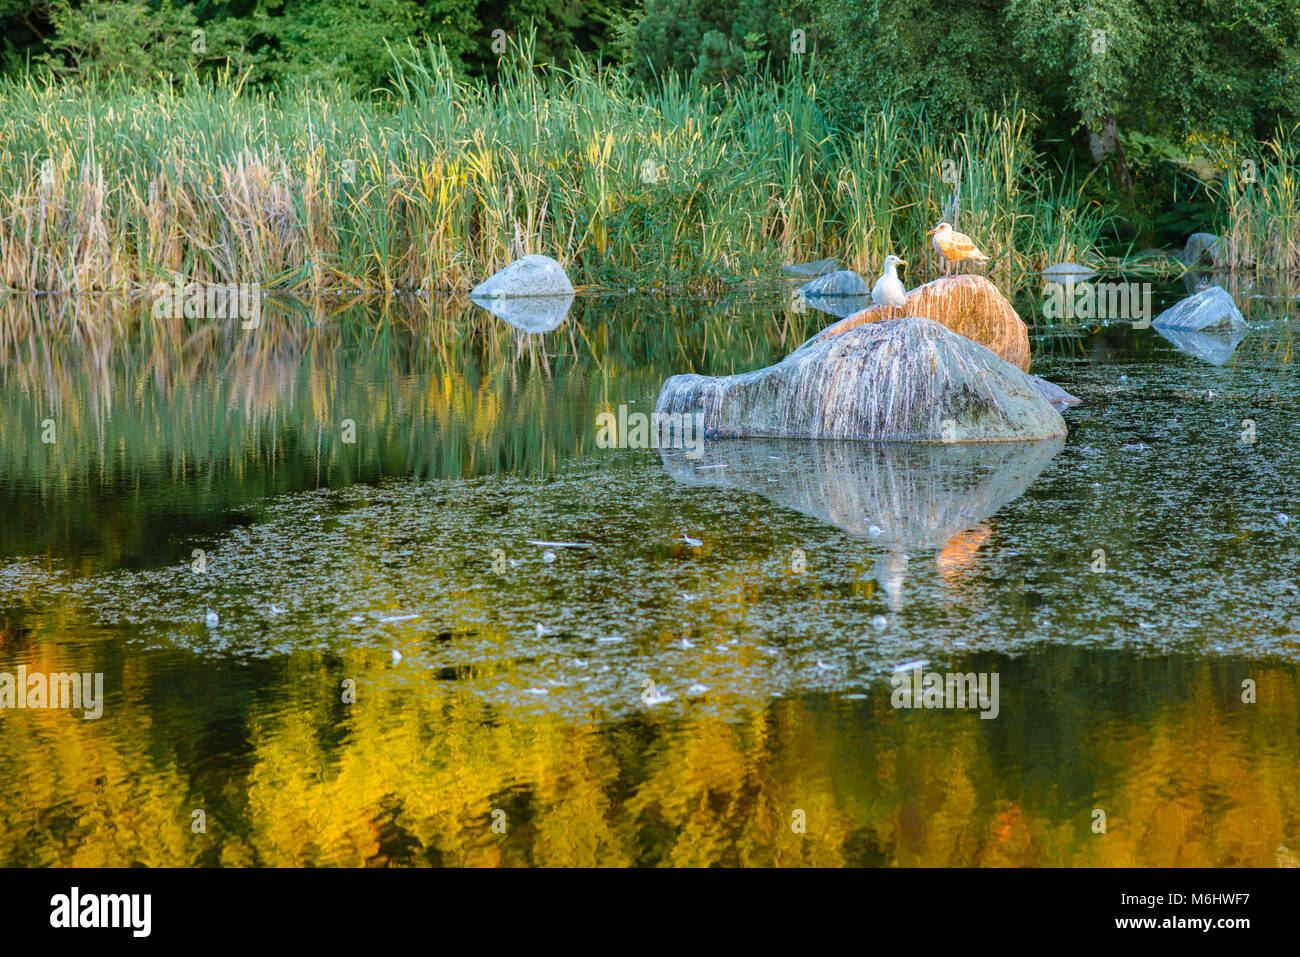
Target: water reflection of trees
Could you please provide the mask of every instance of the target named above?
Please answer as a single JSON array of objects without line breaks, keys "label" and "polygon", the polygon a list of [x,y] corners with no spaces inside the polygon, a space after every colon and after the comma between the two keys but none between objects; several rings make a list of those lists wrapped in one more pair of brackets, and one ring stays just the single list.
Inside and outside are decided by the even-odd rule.
[{"label": "water reflection of trees", "polygon": [[[746,301],[717,305],[588,299],[556,331],[528,336],[462,300],[266,301],[259,328],[242,330],[239,320],[157,319],[149,314],[148,303],[104,298],[13,298],[0,311],[0,413],[6,426],[0,446],[0,493],[9,514],[33,513],[32,501],[42,502],[40,514],[74,538],[96,539],[104,527],[103,549],[118,554],[140,549],[130,536],[150,530],[161,510],[196,534],[222,513],[278,493],[402,475],[441,479],[494,472],[547,473],[573,458],[595,453],[595,416],[626,401],[651,404],[666,370],[731,371],[774,361],[816,327],[816,320]],[[18,528],[0,531],[0,551],[17,547]],[[56,530],[27,527],[21,535],[50,541]],[[53,419],[57,441],[42,443],[44,421]],[[100,491],[130,485],[138,495],[103,496]],[[345,419],[356,423],[356,443],[344,442]]]},{"label": "water reflection of trees", "polygon": [[[1300,840],[1296,670],[1180,657],[1137,661],[1129,655],[1060,648],[1029,659],[972,662],[968,667],[1000,669],[1004,696],[999,720],[984,723],[971,714],[893,711],[885,691],[859,702],[822,698],[781,700],[735,719],[654,715],[604,726],[526,710],[484,712],[482,705],[431,677],[422,688],[397,683],[377,659],[348,660],[305,652],[240,671],[205,669],[203,682],[150,673],[147,659],[104,662],[115,697],[98,723],[47,711],[10,714],[0,745],[0,774],[25,785],[0,791],[0,861],[5,864],[120,865],[612,865],[1195,866],[1264,865],[1291,861]],[[52,620],[30,646],[29,667],[58,670],[67,643]],[[343,675],[359,678],[358,704],[341,707],[336,692]],[[1259,704],[1240,704],[1240,679],[1245,673],[1259,681]],[[200,807],[208,814],[208,833],[191,833],[191,812]],[[221,767],[200,760],[202,746],[220,745]],[[1106,811],[1106,834],[1091,831],[1096,808]],[[505,811],[505,833],[491,830],[495,810]],[[790,827],[796,810],[806,816],[806,834]]]}]

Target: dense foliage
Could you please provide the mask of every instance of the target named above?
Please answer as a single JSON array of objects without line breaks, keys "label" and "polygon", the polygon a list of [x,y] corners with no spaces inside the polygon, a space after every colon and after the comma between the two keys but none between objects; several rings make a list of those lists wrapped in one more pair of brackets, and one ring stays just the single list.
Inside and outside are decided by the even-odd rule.
[{"label": "dense foliage", "polygon": [[976,114],[1013,107],[1029,111],[1037,149],[1058,171],[1095,172],[1089,187],[1098,202],[1119,206],[1146,242],[1166,242],[1197,228],[1213,227],[1206,184],[1223,174],[1203,160],[1207,154],[1245,154],[1255,141],[1284,136],[1300,122],[1300,86],[1295,81],[1300,53],[1300,4],[1288,0],[782,0],[296,0],[0,0],[0,71],[99,78],[121,72],[137,80],[230,70],[250,86],[323,81],[362,93],[392,85],[395,65],[389,47],[438,42],[461,75],[495,78],[506,43],[533,34],[538,62],[566,66],[582,55],[622,69],[645,88],[673,75],[721,100],[752,80],[797,74],[818,85],[818,102],[834,123],[854,127],[882,108],[922,109],[930,125],[957,131]]}]

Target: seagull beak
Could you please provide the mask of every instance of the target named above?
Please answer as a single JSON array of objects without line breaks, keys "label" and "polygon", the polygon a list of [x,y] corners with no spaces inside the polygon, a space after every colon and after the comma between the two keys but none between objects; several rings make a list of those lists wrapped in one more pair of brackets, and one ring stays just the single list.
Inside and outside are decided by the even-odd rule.
[{"label": "seagull beak", "polygon": [[935,227],[927,232],[926,236],[933,235],[938,231],[938,227]]},{"label": "seagull beak", "polygon": [[897,266],[906,266],[907,262],[904,260],[899,259],[896,263]]}]

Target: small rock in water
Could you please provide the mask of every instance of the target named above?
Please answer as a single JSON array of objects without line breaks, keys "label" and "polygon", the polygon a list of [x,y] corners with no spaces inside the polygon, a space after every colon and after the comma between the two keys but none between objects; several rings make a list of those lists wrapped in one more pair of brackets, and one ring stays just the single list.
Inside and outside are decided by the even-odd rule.
[{"label": "small rock in water", "polygon": [[541,557],[543,562],[548,564],[553,563],[556,559],[556,552],[549,550],[544,551]]},{"label": "small rock in water", "polygon": [[872,619],[872,625],[877,631],[884,630],[888,624],[887,618],[883,615],[877,614]]},{"label": "small rock in water", "polygon": [[503,298],[568,296],[574,293],[573,286],[560,263],[550,257],[538,254],[530,254],[517,259],[475,287],[470,294],[472,298],[487,299]]}]

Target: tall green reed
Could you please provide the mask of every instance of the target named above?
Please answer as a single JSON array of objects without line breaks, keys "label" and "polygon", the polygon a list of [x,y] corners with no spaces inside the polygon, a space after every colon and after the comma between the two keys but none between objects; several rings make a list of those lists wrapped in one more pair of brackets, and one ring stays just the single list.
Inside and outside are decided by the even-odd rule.
[{"label": "tall green reed", "polygon": [[[916,109],[892,108],[864,117],[860,130],[837,126],[828,117],[812,74],[793,68],[783,78],[720,91],[667,78],[651,91],[640,90],[623,74],[580,59],[565,69],[539,65],[528,39],[511,48],[492,84],[459,78],[438,46],[394,51],[393,90],[364,100],[328,85],[267,93],[244,90],[236,78],[148,90],[119,80],[79,86],[34,79],[0,81],[0,109],[13,120],[0,129],[0,283],[18,290],[147,290],[182,273],[190,281],[245,282],[300,292],[353,288],[391,292],[465,289],[524,252],[541,252],[559,259],[578,284],[712,288],[742,280],[772,280],[780,263],[835,255],[863,273],[874,273],[888,251],[914,256],[929,249],[925,231],[942,217],[975,236],[1001,269],[1040,267],[1067,251],[1078,261],[1097,260],[1106,214],[1085,209],[1077,190],[1052,186],[1032,151],[1026,113],[1011,107],[974,118],[955,135],[939,131]],[[913,281],[938,269],[933,257],[913,264]]]}]

